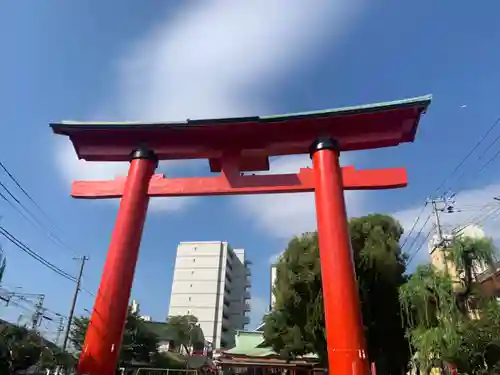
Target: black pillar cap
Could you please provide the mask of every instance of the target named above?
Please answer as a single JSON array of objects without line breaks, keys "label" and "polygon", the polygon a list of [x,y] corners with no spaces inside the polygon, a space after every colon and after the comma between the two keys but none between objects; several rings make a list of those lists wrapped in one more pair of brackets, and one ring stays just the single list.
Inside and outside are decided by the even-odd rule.
[{"label": "black pillar cap", "polygon": [[309,151],[311,158],[314,153],[318,151],[327,149],[328,150],[338,151],[340,150],[340,146],[338,142],[332,138],[328,137],[323,137],[325,138],[319,138],[312,143],[309,149]]},{"label": "black pillar cap", "polygon": [[139,146],[138,148],[131,153],[131,160],[138,159],[145,159],[152,160],[158,162],[158,158],[154,151],[150,149],[146,146]]}]

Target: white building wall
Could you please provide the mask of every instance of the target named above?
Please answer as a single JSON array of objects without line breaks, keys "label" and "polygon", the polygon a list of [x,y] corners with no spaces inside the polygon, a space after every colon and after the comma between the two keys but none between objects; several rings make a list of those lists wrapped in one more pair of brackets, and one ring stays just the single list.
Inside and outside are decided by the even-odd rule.
[{"label": "white building wall", "polygon": [[273,291],[274,286],[276,281],[277,275],[277,267],[274,263],[272,266],[271,264],[270,281],[270,309],[272,309],[274,305],[275,301],[275,297]]},{"label": "white building wall", "polygon": [[[208,241],[204,242],[183,242],[178,245],[169,310],[169,316],[176,315],[193,315],[197,317],[206,339],[212,343],[215,348],[229,348],[234,346],[234,330],[245,328],[241,323],[245,320],[236,318],[245,313],[241,310],[245,304],[233,304],[232,301],[244,295],[239,282],[239,272],[246,272],[240,270],[239,266],[244,267],[244,262],[239,261],[240,256],[244,258],[244,249],[238,250],[237,256],[227,242],[215,241]],[[235,278],[232,274],[237,273]]]},{"label": "white building wall", "polygon": [[250,307],[250,300],[251,296],[250,292],[251,284],[251,275],[248,261],[245,258],[245,254],[244,249],[235,249],[231,265],[232,267],[232,277],[230,299],[231,304],[229,309],[230,321],[235,336],[237,330],[244,330],[246,326],[250,321],[249,317]]}]

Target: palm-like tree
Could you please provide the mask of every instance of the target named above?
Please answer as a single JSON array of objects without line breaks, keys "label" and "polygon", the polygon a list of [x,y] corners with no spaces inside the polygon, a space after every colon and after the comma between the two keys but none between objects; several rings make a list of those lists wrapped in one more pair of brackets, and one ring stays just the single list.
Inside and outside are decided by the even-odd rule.
[{"label": "palm-like tree", "polygon": [[[470,338],[474,336],[468,335],[465,330],[472,329],[475,323],[471,323],[470,311],[471,301],[474,301],[474,307],[480,310],[486,308],[499,310],[497,306],[478,294],[473,277],[475,265],[486,265],[493,268],[496,250],[491,240],[465,237],[460,236],[453,239],[446,250],[446,259],[452,264],[456,271],[456,276],[436,269],[431,265],[420,266],[410,278],[407,283],[400,288],[400,298],[406,320],[407,332],[412,347],[415,351],[414,360],[420,371],[428,372],[431,368],[437,365],[443,367],[444,363],[464,363],[463,367],[467,367],[470,360],[464,358],[467,354],[463,346],[471,346]],[[480,320],[484,323],[490,315],[484,313]],[[500,341],[500,336],[491,339]],[[487,350],[483,347],[477,350]]]}]

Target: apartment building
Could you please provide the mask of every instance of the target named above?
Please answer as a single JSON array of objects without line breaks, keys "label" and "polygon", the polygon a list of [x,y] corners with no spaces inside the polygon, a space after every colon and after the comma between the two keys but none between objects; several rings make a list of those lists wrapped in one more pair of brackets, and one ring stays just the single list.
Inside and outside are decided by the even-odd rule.
[{"label": "apartment building", "polygon": [[227,349],[233,347],[236,330],[244,330],[249,323],[251,278],[250,263],[245,257],[245,249],[233,249],[226,241],[204,241],[202,242],[182,242],[178,245],[172,285],[169,309],[169,316],[178,315],[192,315],[197,317],[206,339],[211,343],[214,349]]}]

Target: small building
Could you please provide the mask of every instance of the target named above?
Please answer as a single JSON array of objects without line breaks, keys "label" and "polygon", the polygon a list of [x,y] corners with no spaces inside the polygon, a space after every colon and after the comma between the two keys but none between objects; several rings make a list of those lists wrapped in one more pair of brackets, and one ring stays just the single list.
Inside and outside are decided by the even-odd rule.
[{"label": "small building", "polygon": [[325,369],[318,367],[318,360],[317,356],[313,354],[304,356],[293,360],[287,360],[280,357],[273,349],[266,345],[262,331],[237,331],[235,338],[235,347],[229,350],[219,352],[214,356],[216,365],[221,368],[223,372],[242,373],[246,373],[249,375],[256,375],[277,374],[285,371],[290,374],[300,373],[301,374],[323,373]]}]

